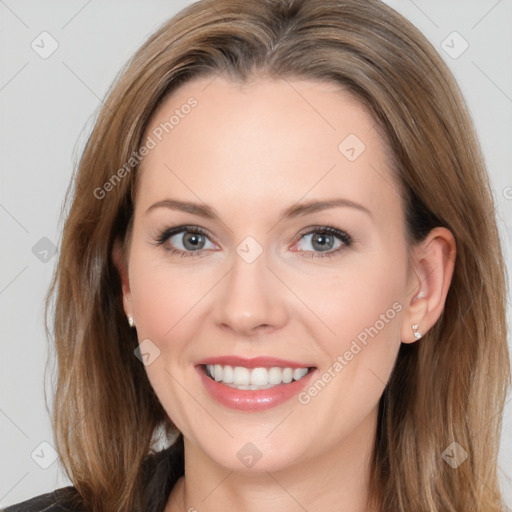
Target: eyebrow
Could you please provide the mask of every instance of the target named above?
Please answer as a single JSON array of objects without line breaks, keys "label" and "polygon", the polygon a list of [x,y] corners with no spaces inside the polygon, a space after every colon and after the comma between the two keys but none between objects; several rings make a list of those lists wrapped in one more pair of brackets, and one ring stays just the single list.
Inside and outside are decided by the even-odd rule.
[{"label": "eyebrow", "polygon": [[[345,198],[335,198],[321,201],[314,200],[306,202],[293,204],[282,211],[280,215],[279,220],[289,219],[337,207],[349,207],[363,212],[373,218],[372,214],[365,206]],[[163,199],[151,205],[146,211],[147,214],[154,209],[162,207],[187,212],[202,217],[210,219],[220,218],[215,210],[211,207],[205,204],[181,201],[173,199]]]}]

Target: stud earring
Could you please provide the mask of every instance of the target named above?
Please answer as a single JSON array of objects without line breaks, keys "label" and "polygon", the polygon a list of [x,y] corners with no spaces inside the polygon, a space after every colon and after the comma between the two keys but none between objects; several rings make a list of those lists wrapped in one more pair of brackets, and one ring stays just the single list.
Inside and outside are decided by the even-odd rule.
[{"label": "stud earring", "polygon": [[414,335],[415,339],[418,340],[422,337],[422,335],[418,330],[418,324],[414,324],[413,326],[412,324],[412,328]]},{"label": "stud earring", "polygon": [[134,327],[134,323],[133,316],[130,314],[128,314],[128,322],[130,327]]}]

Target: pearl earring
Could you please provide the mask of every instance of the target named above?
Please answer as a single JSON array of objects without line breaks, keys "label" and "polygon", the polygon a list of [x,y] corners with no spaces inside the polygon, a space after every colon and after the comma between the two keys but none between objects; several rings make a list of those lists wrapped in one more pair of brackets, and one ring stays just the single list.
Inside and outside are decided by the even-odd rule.
[{"label": "pearl earring", "polygon": [[128,314],[128,322],[130,327],[134,327],[134,323],[133,316],[130,314]]},{"label": "pearl earring", "polygon": [[418,324],[414,324],[413,326],[412,324],[412,328],[414,335],[415,339],[418,340],[422,337],[422,335],[418,330]]}]

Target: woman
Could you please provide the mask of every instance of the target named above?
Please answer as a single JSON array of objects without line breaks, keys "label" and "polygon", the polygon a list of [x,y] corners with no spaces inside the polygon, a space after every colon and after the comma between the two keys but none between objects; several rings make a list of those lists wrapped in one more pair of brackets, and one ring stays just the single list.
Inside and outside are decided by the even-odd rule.
[{"label": "woman", "polygon": [[[496,470],[502,412],[510,377],[506,339],[504,271],[490,185],[471,121],[454,79],[433,48],[409,22],[379,1],[272,0],[256,1],[198,1],[165,24],[138,50],[109,94],[80,160],[71,207],[65,224],[59,263],[46,303],[55,298],[54,329],[59,368],[54,410],[54,427],[59,454],[73,485],[7,510],[175,511],[196,510],[304,510],[393,511],[502,510]],[[164,449],[155,449],[158,431],[169,441]]]}]

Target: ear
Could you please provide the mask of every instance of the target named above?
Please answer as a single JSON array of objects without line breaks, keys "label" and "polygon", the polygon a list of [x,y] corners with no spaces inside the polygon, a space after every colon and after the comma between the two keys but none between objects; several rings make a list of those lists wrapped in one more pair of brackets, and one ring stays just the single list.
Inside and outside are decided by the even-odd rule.
[{"label": "ear", "polygon": [[128,268],[123,253],[123,245],[121,239],[116,239],[113,246],[112,255],[112,259],[119,273],[122,285],[123,299],[123,306],[126,314],[133,314],[131,300],[131,295],[128,274]]},{"label": "ear", "polygon": [[401,329],[401,342],[410,343],[417,341],[411,325],[417,324],[419,333],[423,335],[433,326],[441,315],[444,308],[446,298],[453,274],[456,254],[456,245],[454,237],[449,229],[442,227],[435,227],[428,235],[426,239],[413,247],[411,255],[411,266],[408,281],[408,291],[406,308]]}]

